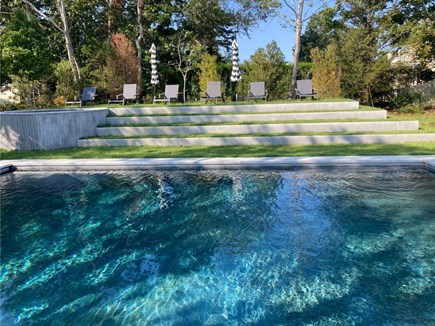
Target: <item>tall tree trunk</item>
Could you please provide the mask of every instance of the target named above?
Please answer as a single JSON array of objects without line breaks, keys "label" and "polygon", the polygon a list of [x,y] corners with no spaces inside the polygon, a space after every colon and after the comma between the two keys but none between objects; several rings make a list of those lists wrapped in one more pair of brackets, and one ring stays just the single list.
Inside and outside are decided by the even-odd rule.
[{"label": "tall tree trunk", "polygon": [[182,73],[183,79],[183,103],[187,102],[186,101],[186,93],[187,77],[187,72],[183,74]]},{"label": "tall tree trunk", "polygon": [[111,35],[115,30],[116,32],[117,21],[119,10],[119,8],[122,8],[124,4],[124,0],[106,0],[108,6],[107,21],[107,30],[108,38],[109,40]]},{"label": "tall tree trunk", "polygon": [[69,30],[68,21],[65,9],[63,0],[57,0],[58,10],[60,14],[63,26],[63,32],[65,40],[65,43],[69,60],[71,64],[74,80],[77,85],[81,80],[80,71],[75,54]]},{"label": "tall tree trunk", "polygon": [[25,8],[27,19],[28,20],[30,21],[32,17],[31,16],[31,8],[28,3],[25,3]]},{"label": "tall tree trunk", "polygon": [[81,79],[80,75],[80,71],[75,54],[69,31],[68,22],[64,5],[63,0],[57,0],[56,5],[61,17],[62,22],[63,26],[62,28],[58,25],[56,23],[50,16],[48,16],[42,11],[36,8],[30,1],[26,0],[22,0],[25,4],[29,6],[39,15],[45,19],[58,31],[64,35],[66,48],[68,56],[70,62],[75,83],[79,83],[80,79]]},{"label": "tall tree trunk", "polygon": [[109,7],[107,21],[107,31],[108,39],[110,39],[112,29],[113,21],[113,0],[107,0],[108,6]]},{"label": "tall tree trunk", "polygon": [[304,0],[299,0],[296,17],[295,24],[295,44],[293,56],[293,66],[291,78],[290,93],[290,98],[296,98],[296,85],[298,68],[298,64],[300,52],[301,42],[301,34],[303,19],[303,10]]},{"label": "tall tree trunk", "polygon": [[141,94],[142,92],[142,85],[143,73],[142,66],[143,54],[142,45],[144,38],[145,31],[144,28],[143,24],[144,4],[144,0],[137,0],[137,19],[138,35],[136,39],[137,58],[138,64],[137,80],[138,86],[138,93]]}]

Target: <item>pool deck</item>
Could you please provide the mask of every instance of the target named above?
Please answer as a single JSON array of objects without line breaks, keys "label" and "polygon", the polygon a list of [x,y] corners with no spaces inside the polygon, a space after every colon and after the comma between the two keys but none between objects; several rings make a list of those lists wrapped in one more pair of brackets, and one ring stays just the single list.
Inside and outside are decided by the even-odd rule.
[{"label": "pool deck", "polygon": [[0,174],[17,171],[86,171],[121,171],[136,170],[211,169],[285,168],[289,169],[298,168],[356,168],[379,167],[412,167],[423,168],[435,172],[435,155],[417,155],[415,156],[335,156],[313,157],[258,157],[236,158],[166,158],[144,159],[59,159],[43,160],[39,159],[29,160],[10,160],[0,161]]}]

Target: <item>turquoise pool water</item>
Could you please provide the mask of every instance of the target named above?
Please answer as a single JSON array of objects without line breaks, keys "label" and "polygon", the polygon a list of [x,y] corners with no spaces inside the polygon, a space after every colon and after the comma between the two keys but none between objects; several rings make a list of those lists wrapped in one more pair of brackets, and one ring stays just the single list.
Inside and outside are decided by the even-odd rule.
[{"label": "turquoise pool water", "polygon": [[72,174],[20,173],[1,176],[1,325],[431,325],[435,324],[435,174],[426,171],[389,169],[380,171],[195,171],[136,173],[80,173]]}]

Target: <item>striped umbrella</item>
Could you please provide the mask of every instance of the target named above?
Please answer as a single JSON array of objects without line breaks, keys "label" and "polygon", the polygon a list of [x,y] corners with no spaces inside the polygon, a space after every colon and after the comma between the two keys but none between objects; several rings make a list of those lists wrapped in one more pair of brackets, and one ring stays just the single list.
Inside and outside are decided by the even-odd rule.
[{"label": "striped umbrella", "polygon": [[159,83],[158,75],[157,70],[157,61],[156,56],[157,52],[154,43],[153,43],[150,49],[151,59],[150,61],[151,65],[151,84],[156,85]]},{"label": "striped umbrella", "polygon": [[239,62],[238,45],[236,41],[236,39],[234,39],[232,43],[232,65],[233,63],[232,69],[231,78],[230,78],[232,82],[236,82],[242,79],[241,78],[239,67]]}]

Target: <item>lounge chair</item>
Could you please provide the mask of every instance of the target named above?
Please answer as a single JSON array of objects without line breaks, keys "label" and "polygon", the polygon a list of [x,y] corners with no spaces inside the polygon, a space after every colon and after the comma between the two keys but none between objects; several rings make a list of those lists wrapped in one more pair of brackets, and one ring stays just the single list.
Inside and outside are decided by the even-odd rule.
[{"label": "lounge chair", "polygon": [[95,100],[97,96],[96,91],[96,87],[84,87],[82,93],[81,97],[80,95],[80,100],[76,99],[76,98],[72,101],[67,101],[66,100],[65,105],[72,104],[79,104],[81,108],[86,102],[91,101],[95,101]]},{"label": "lounge chair", "polygon": [[178,98],[179,90],[179,85],[177,84],[175,85],[166,85],[165,88],[165,92],[160,94],[159,97],[154,97],[153,102],[154,105],[157,102],[166,102],[170,103],[172,98],[173,99],[175,100]]},{"label": "lounge chair", "polygon": [[116,99],[110,99],[108,100],[108,104],[113,103],[121,103],[124,105],[129,101],[133,101],[138,99],[139,94],[137,92],[137,84],[124,84],[123,91],[123,93],[121,94],[116,95]]},{"label": "lounge chair", "polygon": [[297,80],[297,89],[296,87],[297,96],[301,99],[304,97],[310,97],[314,98],[317,95],[314,90],[312,86],[312,81],[307,79],[308,80]]},{"label": "lounge chair", "polygon": [[200,98],[206,101],[211,100],[222,99],[223,102],[224,100],[223,95],[221,91],[221,82],[219,81],[215,82],[207,82],[207,87],[206,96]]},{"label": "lounge chair", "polygon": [[248,97],[248,100],[253,99],[265,99],[267,102],[267,90],[265,90],[265,83],[263,82],[251,82],[250,85],[250,89]]}]

